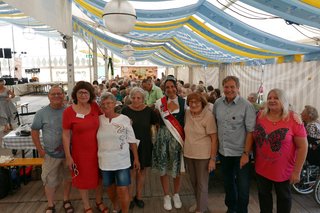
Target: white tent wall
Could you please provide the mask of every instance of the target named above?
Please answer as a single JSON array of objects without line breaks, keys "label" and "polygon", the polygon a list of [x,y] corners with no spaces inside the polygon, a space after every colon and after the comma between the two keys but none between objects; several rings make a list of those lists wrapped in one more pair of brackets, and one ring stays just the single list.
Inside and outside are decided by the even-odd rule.
[{"label": "white tent wall", "polygon": [[200,66],[196,67],[193,67],[193,82],[196,84],[198,84],[200,80],[203,81],[206,86],[211,85],[215,88],[218,88],[219,86],[219,67],[207,67]]},{"label": "white tent wall", "polygon": [[181,66],[183,67],[178,67],[177,76],[175,77],[179,80],[185,81],[183,82],[186,83],[190,82],[189,77],[189,67],[185,66]]},{"label": "white tent wall", "polygon": [[[243,97],[247,97],[248,94],[252,92],[257,92],[261,82],[263,80],[264,96],[265,101],[267,93],[273,88],[279,88],[285,90],[288,96],[289,102],[295,111],[300,113],[303,109],[305,105],[311,105],[319,109],[320,103],[319,93],[320,89],[320,61],[313,61],[311,62],[307,62],[295,63],[297,62],[261,66],[240,66],[230,65],[225,67],[225,70],[220,72],[220,77],[221,81],[226,75],[234,75],[240,78],[240,93]],[[261,74],[263,69],[263,75]]]}]

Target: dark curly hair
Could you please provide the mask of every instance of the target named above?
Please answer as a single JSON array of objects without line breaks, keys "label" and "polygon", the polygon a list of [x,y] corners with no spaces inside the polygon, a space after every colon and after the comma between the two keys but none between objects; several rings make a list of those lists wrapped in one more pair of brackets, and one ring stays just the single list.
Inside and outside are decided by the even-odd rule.
[{"label": "dark curly hair", "polygon": [[84,81],[81,81],[77,82],[75,86],[73,88],[72,93],[71,95],[74,103],[77,104],[78,102],[77,97],[77,93],[80,89],[84,89],[88,91],[90,95],[90,99],[89,99],[88,103],[92,103],[92,102],[95,98],[94,88],[91,83]]}]

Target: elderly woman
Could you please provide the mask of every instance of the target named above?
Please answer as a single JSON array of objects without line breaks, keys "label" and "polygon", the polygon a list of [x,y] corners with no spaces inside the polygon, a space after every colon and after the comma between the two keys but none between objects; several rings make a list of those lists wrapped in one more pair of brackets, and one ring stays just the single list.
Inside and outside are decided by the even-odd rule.
[{"label": "elderly woman", "polygon": [[138,148],[138,154],[140,165],[140,171],[131,170],[131,179],[136,181],[136,196],[132,200],[129,207],[133,208],[134,204],[141,208],[145,207],[142,198],[141,200],[145,177],[147,167],[151,167],[152,155],[151,127],[151,125],[156,124],[158,118],[155,112],[151,108],[144,104],[145,98],[145,91],[139,87],[135,87],[131,89],[129,96],[131,103],[122,110],[122,113],[130,118],[132,122],[132,126],[136,137],[140,142]]},{"label": "elderly woman", "polygon": [[261,212],[272,212],[273,207],[272,190],[273,185],[275,188],[277,199],[277,212],[290,212],[292,204],[290,185],[299,182],[302,167],[307,154],[307,139],[305,129],[299,115],[289,110],[289,104],[286,95],[283,90],[277,89],[272,89],[267,96],[267,103],[266,108],[257,115],[255,130],[253,134],[256,148],[255,164],[255,168],[257,175],[258,192],[260,208]]},{"label": "elderly woman", "polygon": [[10,90],[5,87],[5,80],[1,79],[0,80],[0,124],[1,128],[2,126],[4,127],[3,131],[6,132],[7,132],[13,129],[11,125],[14,118],[14,114],[17,112],[16,108],[12,102],[11,103],[11,99],[15,97],[15,94]]},{"label": "elderly woman", "polygon": [[215,169],[215,161],[217,150],[217,129],[214,116],[208,108],[207,101],[204,96],[199,93],[191,93],[187,98],[187,104],[190,108],[186,110],[185,119],[185,127],[184,125],[185,134],[184,155],[187,168],[194,191],[196,199],[196,205],[190,206],[189,212],[194,212],[201,213],[206,211],[208,206],[208,189],[209,173]]},{"label": "elderly woman", "polygon": [[320,123],[318,120],[319,117],[317,109],[311,106],[307,105],[304,109],[301,114],[302,119],[305,125],[306,130],[307,134],[308,143],[309,145],[307,159],[309,163],[315,165],[319,165],[320,167]]},{"label": "elderly woman", "polygon": [[104,114],[99,116],[99,120],[100,126],[97,134],[98,144],[98,151],[99,167],[102,171],[103,183],[107,188],[107,192],[113,205],[113,208],[117,213],[118,209],[118,198],[120,202],[122,213],[128,213],[129,209],[129,191],[128,187],[131,181],[130,178],[130,157],[129,146],[132,151],[134,158],[134,169],[139,170],[140,167],[137,150],[137,144],[138,140],[136,138],[129,118],[126,116],[115,112],[116,101],[117,101],[114,95],[110,93],[103,93],[101,96],[101,101],[100,106]]},{"label": "elderly woman", "polygon": [[107,209],[102,202],[101,186],[99,188],[99,178],[98,159],[97,154],[98,148],[96,135],[99,127],[99,121],[98,117],[101,112],[95,100],[94,88],[89,82],[79,81],[74,87],[71,95],[74,103],[65,110],[63,114],[63,131],[62,136],[67,165],[73,172],[72,185],[79,190],[82,200],[84,206],[85,212],[93,212],[90,206],[88,191],[90,189],[96,189],[96,207],[102,212],[107,212]]},{"label": "elderly woman", "polygon": [[177,85],[176,80],[173,76],[168,76],[164,83],[165,95],[163,98],[157,100],[155,105],[161,116],[160,123],[160,127],[157,134],[156,142],[153,148],[152,165],[152,169],[160,174],[160,178],[164,194],[164,210],[171,210],[172,208],[171,198],[169,194],[169,179],[168,175],[172,176],[174,180],[174,193],[173,197],[174,207],[178,209],[182,207],[182,204],[179,196],[180,182],[181,157],[184,140],[184,128],[185,100],[177,95]]}]

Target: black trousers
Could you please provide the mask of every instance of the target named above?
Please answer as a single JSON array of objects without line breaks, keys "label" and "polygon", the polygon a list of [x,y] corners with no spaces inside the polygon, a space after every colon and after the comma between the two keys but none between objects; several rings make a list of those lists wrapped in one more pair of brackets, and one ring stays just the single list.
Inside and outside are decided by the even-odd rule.
[{"label": "black trousers", "polygon": [[290,213],[292,204],[292,198],[290,185],[289,180],[282,182],[275,182],[257,174],[258,195],[259,199],[260,211],[262,213],[272,213],[273,207],[272,189],[274,185],[276,194],[277,206],[277,213]]}]

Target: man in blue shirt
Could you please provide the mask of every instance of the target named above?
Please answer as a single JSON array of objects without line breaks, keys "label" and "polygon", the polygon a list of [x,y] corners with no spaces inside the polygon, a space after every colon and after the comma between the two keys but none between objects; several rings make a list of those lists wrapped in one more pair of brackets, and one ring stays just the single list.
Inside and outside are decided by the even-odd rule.
[{"label": "man in blue shirt", "polygon": [[[38,111],[35,116],[31,128],[32,130],[31,135],[34,143],[40,156],[45,158],[42,167],[42,172],[41,177],[44,185],[46,197],[48,201],[48,205],[45,212],[55,212],[54,198],[57,187],[61,184],[62,180],[64,181],[64,198],[63,207],[67,213],[72,213],[74,210],[69,198],[71,186],[71,175],[65,163],[65,155],[62,142],[62,115],[65,108],[64,103],[65,95],[63,89],[58,86],[53,86],[50,90],[48,96],[50,103],[46,106]],[[40,141],[40,130],[42,130],[43,146]]]},{"label": "man in blue shirt", "polygon": [[222,81],[224,96],[216,100],[213,111],[217,121],[219,145],[219,155],[220,153],[222,171],[224,176],[225,199],[225,203],[228,208],[228,213],[248,213],[247,207],[249,202],[250,172],[249,156],[253,142],[252,133],[254,130],[256,115],[254,108],[247,100],[239,96],[239,91],[240,83],[238,78],[234,76],[228,76]]}]

